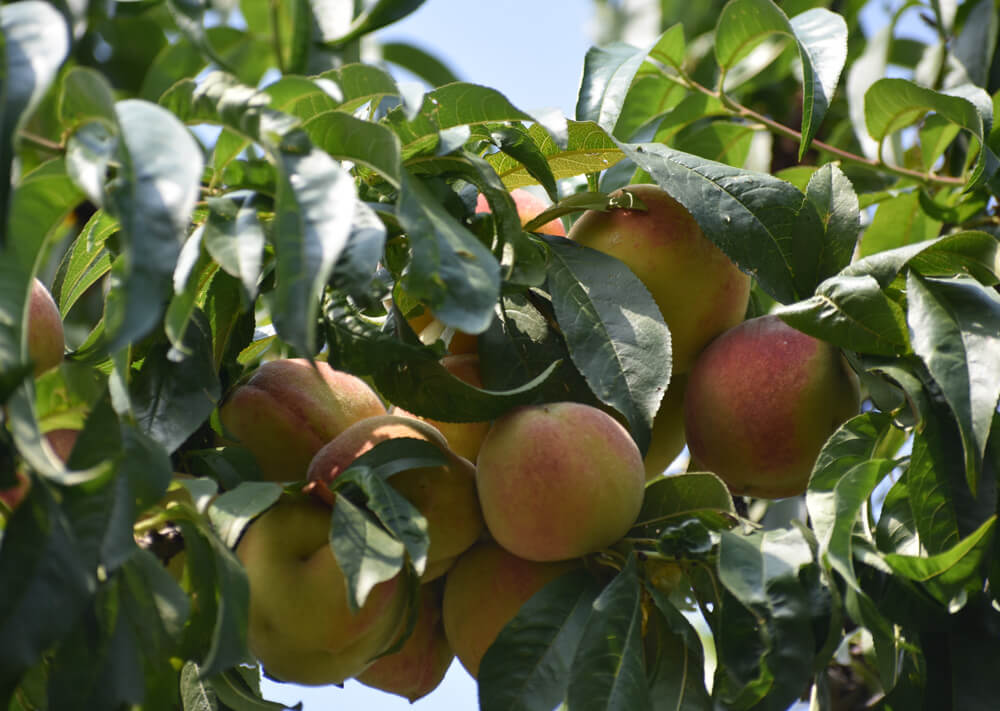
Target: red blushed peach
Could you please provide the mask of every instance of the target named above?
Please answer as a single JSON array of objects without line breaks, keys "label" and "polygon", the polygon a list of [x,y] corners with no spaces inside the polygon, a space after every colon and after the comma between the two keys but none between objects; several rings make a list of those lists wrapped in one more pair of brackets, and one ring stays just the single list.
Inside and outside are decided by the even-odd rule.
[{"label": "red blushed peach", "polygon": [[317,452],[308,469],[308,480],[322,484],[313,488],[315,492],[333,502],[328,484],[360,456],[382,441],[398,438],[412,438],[430,442],[439,448],[448,458],[447,466],[417,468],[395,474],[387,480],[397,491],[420,511],[427,520],[430,543],[426,568],[422,580],[426,582],[444,573],[458,555],[471,546],[483,532],[483,523],[476,494],[474,468],[471,463],[448,449],[446,440],[433,426],[421,420],[399,415],[386,415],[365,419],[351,426]]},{"label": "red blushed peach", "polygon": [[[522,227],[542,212],[550,207],[548,203],[526,190],[518,188],[511,191],[510,194],[515,203]],[[566,236],[565,228],[558,218],[546,223],[537,229],[538,233],[560,236]],[[479,213],[487,213],[491,212],[489,205],[484,196],[480,194],[477,199],[475,211]]]},{"label": "red blushed peach", "polygon": [[264,363],[246,381],[235,388],[220,408],[219,415],[226,434],[253,453],[264,478],[271,481],[285,482],[303,479],[312,458],[319,449],[351,425],[365,418],[385,414],[386,408],[375,392],[357,376],[336,370],[324,362],[316,361],[314,366],[304,359],[284,359]]},{"label": "red blushed peach", "polygon": [[362,684],[404,697],[413,702],[427,695],[439,685],[455,655],[446,639],[442,620],[441,593],[437,585],[423,585],[420,591],[420,607],[414,629],[398,652],[380,658],[356,679]]},{"label": "red blushed peach", "polygon": [[250,588],[248,639],[250,649],[269,675],[281,680],[310,685],[336,684],[361,673],[399,636],[405,622],[408,600],[404,585],[398,576],[375,586],[360,610],[353,614],[348,605],[345,579],[328,544],[331,513],[329,507],[312,499],[285,498],[249,524],[237,546],[236,553],[245,568]]},{"label": "red blushed peach", "polygon": [[554,561],[574,558],[606,548],[621,538],[631,527],[640,510],[645,484],[645,470],[640,452],[628,432],[613,417],[596,408],[573,401],[518,408],[495,421],[481,447],[477,461],[476,476],[483,515],[491,535],[502,546],[519,557],[535,561]]},{"label": "red blushed peach", "polygon": [[[419,419],[429,423],[445,436],[450,449],[460,456],[473,462],[476,460],[480,446],[490,427],[490,422],[443,422],[415,415],[397,407],[392,407],[390,413]],[[453,375],[461,380],[478,388],[482,388],[479,366],[479,358],[477,354],[448,355],[440,360],[441,364]]]},{"label": "red blushed peach", "polygon": [[521,559],[491,541],[476,545],[461,556],[446,578],[443,605],[443,619],[446,638],[464,667],[473,677],[477,677],[482,657],[506,625],[526,602],[549,582],[579,566],[579,561],[569,561],[542,563]]},{"label": "red blushed peach", "polygon": [[686,434],[693,461],[722,478],[734,493],[773,499],[791,496],[804,492],[819,450],[836,428],[859,411],[859,382],[836,347],[793,329],[775,316],[768,315],[746,321],[715,339],[697,360],[689,376],[684,408]]},{"label": "red blushed peach", "polygon": [[573,225],[568,237],[581,244],[617,258],[627,265],[650,292],[671,332],[673,355],[673,373],[678,374],[689,371],[696,356],[715,336],[743,320],[749,299],[750,281],[722,251],[706,238],[690,213],[667,193],[655,185],[632,185],[622,189],[640,198],[647,210],[617,208],[606,211],[586,211]]},{"label": "red blushed peach", "polygon": [[29,296],[27,342],[28,354],[34,365],[34,373],[36,377],[59,365],[63,360],[65,348],[64,331],[60,312],[50,293],[43,283],[35,278]]}]

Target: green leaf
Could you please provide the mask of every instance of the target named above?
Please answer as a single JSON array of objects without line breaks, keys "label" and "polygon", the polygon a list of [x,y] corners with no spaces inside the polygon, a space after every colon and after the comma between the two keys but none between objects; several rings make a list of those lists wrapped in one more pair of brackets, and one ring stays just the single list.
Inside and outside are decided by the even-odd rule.
[{"label": "green leaf", "polygon": [[712,121],[714,122],[696,124],[680,132],[672,142],[679,150],[711,160],[737,167],[742,167],[746,161],[750,151],[752,139],[757,130],[751,125],[725,121]]},{"label": "green leaf", "polygon": [[730,520],[735,514],[732,496],[724,483],[714,474],[707,472],[687,472],[657,479],[646,487],[642,507],[629,537],[656,537],[664,527],[693,516],[715,517],[719,522]]},{"label": "green leaf", "polygon": [[153,104],[139,100],[127,100],[116,104],[122,142],[119,148],[122,164],[118,175],[107,187],[105,209],[120,221],[124,253],[128,255],[121,274],[122,281],[115,287],[108,301],[107,328],[111,337],[110,350],[115,350],[142,337],[153,328],[162,316],[164,296],[169,292],[173,272],[199,192],[203,160],[198,144],[182,124],[169,112]]},{"label": "green leaf", "polygon": [[592,610],[572,662],[566,702],[575,711],[643,711],[652,707],[647,685],[642,644],[642,588],[638,578],[635,557],[630,556],[624,568],[592,603]]},{"label": "green leaf", "polygon": [[593,47],[587,51],[576,108],[576,121],[592,121],[609,133],[613,133],[623,108],[626,96],[636,74],[646,57],[646,51],[624,43],[614,43],[605,47]]},{"label": "green leaf", "polygon": [[184,343],[191,353],[182,358],[172,355],[173,351],[165,344],[154,347],[135,376],[130,388],[135,417],[140,426],[169,452],[176,450],[201,426],[215,408],[221,395],[221,388],[214,364],[209,323],[200,310],[190,322],[184,334]]},{"label": "green leaf", "polygon": [[401,150],[398,139],[394,133],[384,126],[367,121],[363,121],[341,111],[331,110],[317,113],[305,119],[302,125],[315,145],[339,160],[349,160],[375,170],[395,187],[401,185]]},{"label": "green leaf", "polygon": [[831,276],[839,272],[850,263],[860,231],[860,211],[858,198],[850,181],[836,164],[829,163],[819,168],[810,178],[806,192],[807,199],[814,205],[825,227],[824,249],[821,256],[821,274]]},{"label": "green leaf", "polygon": [[715,55],[722,70],[730,70],[765,39],[774,34],[784,35],[796,40],[802,65],[803,79],[803,103],[802,136],[799,149],[799,159],[805,154],[832,100],[842,70],[847,58],[848,27],[841,16],[825,9],[817,8],[804,12],[790,20],[772,0],[733,0],[724,7],[717,24],[715,39]]},{"label": "green leaf", "polygon": [[335,49],[341,47],[350,42],[399,20],[413,12],[421,6],[425,0],[378,0],[356,17],[352,23],[347,33],[335,39],[328,40],[326,45]]},{"label": "green leaf", "polygon": [[499,296],[500,282],[499,266],[492,254],[471,232],[450,215],[419,179],[406,175],[396,213],[408,235],[413,255],[410,268],[403,279],[403,285],[408,293],[431,308],[441,322],[467,333],[476,334],[486,330],[493,316],[493,308]]},{"label": "green leaf", "polygon": [[939,385],[958,422],[963,442],[967,480],[972,493],[977,491],[983,456],[1000,393],[1000,360],[996,357],[1000,349],[1000,300],[995,293],[968,279],[940,280],[925,280],[911,272],[907,279],[908,305],[907,317],[914,349]]},{"label": "green leaf", "polygon": [[754,276],[763,289],[780,303],[789,303],[810,294],[822,279],[823,226],[812,204],[792,185],[769,175],[742,170],[679,152],[661,144],[622,144],[624,153],[651,176],[653,180],[691,213],[707,237],[744,270]]},{"label": "green leaf", "polygon": [[0,30],[2,30],[4,55],[1,74],[4,78],[0,93],[0,223],[6,223],[11,181],[11,166],[19,128],[38,104],[55,78],[70,49],[69,30],[62,14],[49,3],[36,0],[27,1],[4,5],[0,11]]},{"label": "green leaf", "polygon": [[214,498],[208,509],[208,514],[213,526],[224,544],[233,550],[244,530],[251,520],[273,505],[281,495],[283,487],[273,482],[260,482],[246,481]]},{"label": "green leaf", "polygon": [[671,370],[670,334],[659,310],[646,288],[628,268],[618,260],[563,238],[547,237],[551,258],[548,276],[548,289],[552,295],[554,311],[573,360],[597,397],[623,414],[640,451],[645,453],[649,445],[652,422],[670,380]]},{"label": "green leaf", "polygon": [[808,334],[849,350],[865,353],[884,355],[897,355],[909,352],[909,340],[903,308],[884,293],[875,279],[870,276],[835,276],[821,283],[812,297],[796,303],[778,307],[774,312],[790,325]]},{"label": "green leaf", "polygon": [[510,711],[549,711],[560,703],[566,695],[572,662],[601,588],[593,576],[586,571],[576,570],[560,577],[545,586],[522,606],[515,617],[507,624],[483,656],[478,675],[480,702],[483,711],[498,709]]},{"label": "green leaf", "polygon": [[211,211],[205,224],[202,240],[207,251],[225,272],[239,280],[249,298],[254,299],[257,294],[258,281],[261,277],[263,257],[266,239],[264,231],[258,217],[256,195],[248,191],[236,191],[208,201]]},{"label": "green leaf", "polygon": [[[559,179],[605,170],[616,164],[624,157],[622,151],[609,135],[595,123],[570,121],[567,126],[568,131],[567,144],[561,148],[546,129],[536,124],[529,127],[528,134],[548,163],[554,178]],[[520,161],[504,154],[493,154],[486,157],[509,189],[535,184],[537,180]]]},{"label": "green leaf", "polygon": [[313,148],[301,155],[283,150],[280,156],[278,192],[276,198],[273,235],[276,257],[276,286],[272,316],[278,334],[306,356],[317,352],[316,325],[319,315],[321,294],[350,235],[356,195],[353,181],[349,173],[323,151]]},{"label": "green leaf", "polygon": [[925,276],[949,276],[968,273],[985,284],[995,284],[1000,278],[1000,242],[994,235],[977,231],[964,231],[919,243],[884,251],[856,261],[841,272],[842,276],[854,276],[869,275],[875,278],[882,288],[889,286],[900,272],[907,266]]},{"label": "green leaf", "polygon": [[405,42],[384,42],[379,45],[383,59],[399,66],[409,71],[428,82],[432,86],[438,86],[459,81],[459,77],[439,58],[427,51],[411,43]]},{"label": "green leaf", "polygon": [[651,679],[649,692],[654,700],[654,708],[668,708],[680,711],[708,711],[712,706],[704,681],[705,656],[701,641],[693,626],[662,592],[655,587],[647,584],[646,591],[651,597],[655,605],[655,612],[651,615],[645,638],[647,665]]},{"label": "green leaf", "polygon": [[980,88],[969,85],[958,86],[947,93],[940,93],[921,86],[912,81],[898,78],[883,78],[874,83],[865,94],[865,119],[869,134],[878,142],[884,141],[887,136],[915,122],[927,112],[933,111],[968,131],[979,141],[981,149],[967,187],[972,188],[992,178],[1000,167],[1000,160],[986,143],[992,125],[992,103],[988,95]]},{"label": "green leaf", "polygon": [[339,109],[349,112],[369,102],[378,105],[383,97],[390,96],[398,96],[399,90],[391,75],[385,71],[375,66],[364,64],[347,64],[342,67],[322,73],[319,78],[332,80],[339,87],[342,93],[342,103]]},{"label": "green leaf", "polygon": [[971,583],[975,589],[981,586],[978,574],[981,569],[984,558],[991,550],[992,538],[997,518],[995,514],[975,531],[948,550],[931,556],[915,556],[889,553],[884,556],[886,561],[894,572],[907,578],[924,583],[942,603],[947,604],[958,591]]},{"label": "green leaf", "polygon": [[348,593],[347,600],[352,611],[357,611],[364,603],[371,590],[379,583],[392,579],[405,565],[405,545],[387,532],[373,520],[371,515],[361,509],[344,496],[338,496],[335,501],[331,518],[330,545],[345,576]]},{"label": "green leaf", "polygon": [[106,246],[107,240],[119,230],[118,221],[102,210],[98,210],[85,225],[63,257],[52,293],[60,308],[60,312],[64,318],[83,295],[110,270],[112,261],[110,252]]}]

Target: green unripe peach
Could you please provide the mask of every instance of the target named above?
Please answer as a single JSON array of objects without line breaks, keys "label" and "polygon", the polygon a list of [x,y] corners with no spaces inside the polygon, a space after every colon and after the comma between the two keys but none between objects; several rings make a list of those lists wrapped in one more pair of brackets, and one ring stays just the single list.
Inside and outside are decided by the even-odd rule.
[{"label": "green unripe peach", "polygon": [[29,296],[27,342],[28,354],[33,363],[35,377],[59,365],[63,360],[65,348],[64,328],[59,310],[50,293],[43,283],[35,278]]},{"label": "green unripe peach", "polygon": [[408,603],[404,584],[399,576],[374,586],[360,611],[353,615],[348,604],[345,578],[328,543],[331,511],[326,505],[309,498],[284,498],[248,525],[235,551],[245,568],[250,588],[248,639],[250,649],[270,676],[286,681],[310,685],[335,684],[362,673],[399,635],[405,622]]},{"label": "green unripe peach", "polygon": [[321,447],[359,420],[386,413],[384,405],[371,387],[357,376],[336,370],[326,363],[318,361],[313,364],[304,359],[282,359],[264,363],[244,382],[235,388],[220,408],[219,415],[226,434],[253,453],[264,479],[279,482],[295,481],[304,478],[311,459]]},{"label": "green unripe peach", "polygon": [[744,317],[749,298],[750,280],[722,251],[706,238],[691,214],[665,191],[654,185],[631,185],[623,189],[639,198],[647,210],[617,208],[606,211],[586,211],[570,229],[569,239],[615,257],[625,263],[649,290],[671,332],[673,355],[673,373],[687,373],[698,354],[715,336],[740,322]]},{"label": "green unripe peach", "polygon": [[436,585],[423,585],[420,590],[420,606],[414,628],[399,651],[377,659],[374,664],[357,677],[358,681],[368,686],[402,696],[413,702],[427,695],[439,685],[455,656],[445,636],[442,618],[441,592]]},{"label": "green unripe peach", "polygon": [[[475,422],[443,422],[415,415],[397,407],[392,407],[391,413],[420,419],[433,425],[446,439],[451,450],[460,456],[472,462],[476,460],[480,446],[490,427],[489,421]],[[479,358],[477,354],[469,353],[458,355],[450,355],[441,359],[441,365],[453,375],[459,379],[478,388],[483,387],[479,369]]]},{"label": "green unripe peach", "polygon": [[720,336],[701,354],[690,374],[685,399],[685,428],[693,460],[725,481],[733,493],[774,499],[803,493],[821,447],[837,427],[859,411],[859,384],[837,347],[793,329],[773,314],[748,320]]},{"label": "green unripe peach", "polygon": [[640,511],[645,485],[645,472],[641,454],[626,429],[606,412],[574,401],[517,408],[495,421],[484,441],[477,460],[476,477],[483,514],[489,532],[499,544],[519,557],[535,561],[554,561],[574,558],[609,547],[628,531]]},{"label": "green unripe peach", "polygon": [[661,475],[682,452],[685,445],[683,406],[687,375],[675,375],[671,380],[667,391],[654,418],[650,444],[644,459],[647,480],[651,480]]},{"label": "green unripe peach", "polygon": [[482,657],[506,625],[526,602],[549,582],[579,566],[579,561],[533,562],[518,557],[492,542],[483,542],[475,546],[461,556],[446,577],[443,605],[443,617],[445,633],[449,643],[462,664],[472,677],[477,677]]},{"label": "green unripe peach", "polygon": [[475,472],[471,463],[448,449],[446,440],[433,426],[421,420],[399,415],[382,415],[357,422],[327,444],[316,455],[309,466],[307,475],[310,481],[323,485],[315,488],[317,494],[333,500],[328,484],[360,456],[382,441],[398,438],[413,438],[433,443],[447,456],[447,466],[415,468],[395,474],[387,481],[426,517],[430,542],[426,569],[422,579],[426,582],[442,574],[454,561],[457,556],[471,546],[483,533],[483,522],[476,493]]}]

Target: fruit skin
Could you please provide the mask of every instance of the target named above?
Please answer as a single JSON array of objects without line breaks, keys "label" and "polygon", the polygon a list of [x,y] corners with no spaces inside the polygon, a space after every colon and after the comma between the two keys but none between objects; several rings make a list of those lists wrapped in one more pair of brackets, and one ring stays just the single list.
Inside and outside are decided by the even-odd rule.
[{"label": "fruit skin", "polygon": [[[550,207],[550,205],[527,190],[517,188],[509,192],[515,203],[522,227],[539,214]],[[535,231],[539,233],[560,236],[566,236],[565,228],[559,219],[554,219],[544,224]],[[485,197],[481,193],[477,199],[475,210],[478,213],[491,213],[490,207]]]},{"label": "fruit skin", "polygon": [[[11,513],[17,509],[29,493],[31,485],[31,477],[21,469],[16,469],[14,473],[19,483],[14,486],[0,489],[0,513],[5,505]],[[79,430],[70,428],[59,428],[48,431],[44,435],[45,439],[56,455],[63,463],[67,462],[79,435]]]},{"label": "fruit skin", "polygon": [[645,471],[639,450],[626,429],[607,413],[591,406],[573,401],[516,408],[493,423],[477,458],[476,478],[483,515],[490,533],[499,544],[517,556],[534,561],[554,561],[574,558],[608,547],[628,532],[640,511],[645,485]]},{"label": "fruit skin", "polygon": [[49,291],[39,279],[34,278],[29,296],[27,345],[28,353],[34,365],[34,376],[37,377],[60,364],[63,360],[65,349],[64,328],[59,310]]},{"label": "fruit skin", "polygon": [[250,649],[271,676],[286,681],[310,685],[339,683],[364,671],[376,656],[388,648],[403,628],[408,604],[406,586],[400,576],[376,585],[357,614],[352,614],[348,605],[345,579],[328,544],[331,511],[329,507],[312,499],[286,497],[249,524],[237,546],[236,553],[246,571],[250,589],[248,636]]},{"label": "fruit skin", "polygon": [[407,698],[412,703],[433,691],[441,682],[455,656],[445,636],[442,618],[442,596],[438,585],[422,585],[420,591],[420,606],[414,629],[398,652],[380,658],[356,678],[362,684]]},{"label": "fruit skin", "polygon": [[[460,456],[472,462],[476,460],[481,444],[490,427],[490,422],[443,422],[415,415],[395,406],[390,409],[391,413],[422,420],[434,426],[446,439],[451,450]],[[478,388],[483,388],[479,367],[479,358],[477,354],[448,355],[440,360],[441,365],[453,375],[461,380]]]},{"label": "fruit skin", "polygon": [[296,481],[304,478],[311,459],[319,449],[355,422],[368,417],[385,414],[386,408],[371,387],[357,376],[336,370],[325,362],[317,361],[314,366],[304,359],[283,359],[264,363],[244,382],[234,389],[218,411],[225,431],[253,453],[265,480],[280,482]]},{"label": "fruit skin", "polygon": [[746,321],[720,336],[702,353],[690,374],[685,401],[685,426],[692,458],[724,480],[734,493],[764,498],[780,498],[801,494],[806,488],[815,460],[823,444],[837,427],[859,411],[859,383],[838,348],[796,330],[771,314]]},{"label": "fruit skin", "polygon": [[671,332],[674,375],[690,370],[696,356],[714,337],[743,320],[749,299],[750,280],[722,251],[706,238],[691,214],[665,191],[654,185],[629,185],[612,195],[619,197],[624,190],[638,197],[646,205],[647,211],[617,208],[602,212],[597,210],[584,212],[571,229],[568,236],[578,243],[618,258],[628,266],[650,292]]},{"label": "fruit skin", "polygon": [[663,473],[683,450],[685,445],[685,438],[683,404],[687,378],[686,374],[672,377],[654,421],[651,436],[650,445],[644,458],[647,481],[651,481]]},{"label": "fruit skin", "polygon": [[316,494],[334,499],[327,485],[360,456],[385,440],[406,437],[431,442],[445,453],[449,462],[447,466],[418,468],[398,473],[388,479],[390,484],[426,517],[430,540],[426,569],[421,579],[426,582],[444,573],[459,554],[469,548],[482,534],[484,526],[476,492],[474,467],[471,463],[448,449],[446,440],[431,424],[410,417],[389,414],[365,419],[354,424],[322,448],[310,463],[307,474],[309,481],[323,484],[315,489]]},{"label": "fruit skin", "polygon": [[446,577],[443,605],[443,617],[445,634],[457,657],[472,677],[477,678],[482,657],[509,621],[514,618],[523,604],[548,583],[567,572],[579,567],[579,561],[533,562],[517,557],[493,542],[482,542],[463,554]]}]

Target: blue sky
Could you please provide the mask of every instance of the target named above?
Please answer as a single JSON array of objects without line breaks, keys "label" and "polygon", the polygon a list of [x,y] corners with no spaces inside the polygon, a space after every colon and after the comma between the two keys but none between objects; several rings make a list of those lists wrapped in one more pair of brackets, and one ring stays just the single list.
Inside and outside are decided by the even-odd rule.
[{"label": "blue sky", "polygon": [[[590,31],[594,6],[593,0],[493,0],[489,3],[466,0],[428,0],[420,9],[402,21],[382,31],[378,36],[382,41],[406,41],[418,45],[443,59],[461,79],[488,86],[503,92],[514,105],[527,112],[550,107],[560,108],[567,116],[573,117],[585,53],[591,44]],[[478,708],[475,682],[455,660],[439,689],[412,705],[404,699],[365,687],[349,680],[342,689],[335,687],[310,688],[264,682],[264,693],[269,699],[290,705],[303,701],[303,711],[329,711],[333,709],[363,709],[367,711],[464,711]],[[870,25],[883,21],[884,16],[873,6],[864,18]],[[899,6],[895,0],[884,5]]]}]

